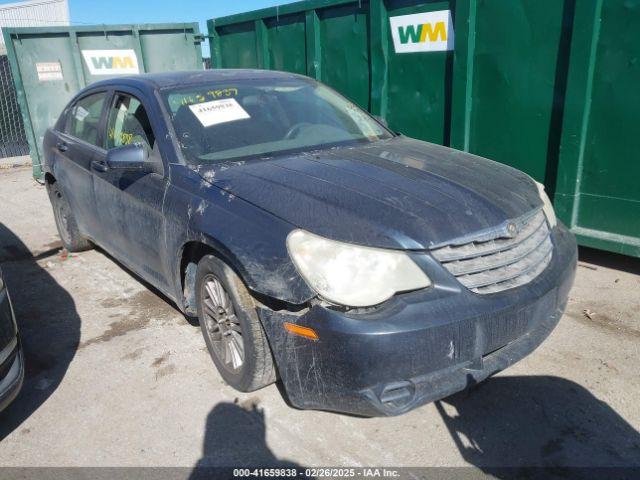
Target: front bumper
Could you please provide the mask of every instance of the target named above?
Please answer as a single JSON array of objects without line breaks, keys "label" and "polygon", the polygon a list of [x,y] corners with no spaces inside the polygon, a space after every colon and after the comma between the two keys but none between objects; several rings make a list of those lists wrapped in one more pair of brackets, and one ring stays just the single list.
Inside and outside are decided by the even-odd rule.
[{"label": "front bumper", "polygon": [[0,343],[0,391],[0,411],[4,409],[16,397],[20,390],[24,379],[24,363],[20,340],[17,330],[15,319],[9,296],[6,289],[0,289]]},{"label": "front bumper", "polygon": [[19,338],[16,338],[15,346],[4,362],[0,366],[0,411],[4,410],[15,398],[21,390],[24,378],[24,365],[23,354]]},{"label": "front bumper", "polygon": [[[483,380],[511,365],[533,351],[550,334],[562,315],[575,274],[577,255],[575,238],[560,224],[553,231],[554,254],[550,264],[544,272],[527,285],[491,295],[476,295],[462,286],[429,256],[416,256],[416,261],[423,263],[435,285],[427,290],[399,295],[379,308],[366,313],[341,312],[316,305],[299,316],[290,312],[260,309],[260,315],[272,348],[281,378],[291,403],[298,408],[329,410],[366,416],[397,415],[454,393]],[[320,340],[312,341],[287,333],[283,326],[284,321],[311,328],[317,332]]]}]

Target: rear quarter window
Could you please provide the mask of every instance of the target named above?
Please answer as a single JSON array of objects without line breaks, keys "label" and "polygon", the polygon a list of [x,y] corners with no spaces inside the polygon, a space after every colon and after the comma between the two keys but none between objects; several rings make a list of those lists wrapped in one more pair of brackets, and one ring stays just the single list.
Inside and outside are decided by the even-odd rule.
[{"label": "rear quarter window", "polygon": [[86,96],[76,102],[68,111],[64,131],[69,135],[93,145],[99,146],[99,125],[101,116],[106,98],[106,91]]}]

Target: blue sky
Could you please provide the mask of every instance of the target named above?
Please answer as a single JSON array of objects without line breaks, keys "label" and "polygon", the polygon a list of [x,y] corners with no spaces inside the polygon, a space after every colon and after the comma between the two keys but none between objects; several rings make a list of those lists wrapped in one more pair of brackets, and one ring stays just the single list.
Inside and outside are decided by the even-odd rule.
[{"label": "blue sky", "polygon": [[[204,0],[69,0],[70,15],[72,24],[111,24],[134,23],[199,22],[201,31],[206,33],[206,20],[212,18],[268,7],[290,3],[290,0],[238,0],[234,1]],[[11,3],[16,0],[5,1],[0,0],[0,3]],[[203,52],[208,56],[208,45]]]},{"label": "blue sky", "polygon": [[105,1],[87,0],[69,0],[70,13],[72,22],[95,23],[142,23],[199,21],[202,28],[206,28],[206,19],[287,3],[291,3],[286,0],[245,0],[231,1],[197,0],[112,0]]}]

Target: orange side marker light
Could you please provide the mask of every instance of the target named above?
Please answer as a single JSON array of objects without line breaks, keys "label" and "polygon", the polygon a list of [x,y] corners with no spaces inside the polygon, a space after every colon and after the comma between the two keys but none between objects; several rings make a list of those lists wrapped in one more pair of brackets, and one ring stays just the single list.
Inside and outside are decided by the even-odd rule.
[{"label": "orange side marker light", "polygon": [[306,327],[301,326],[287,322],[285,322],[284,325],[285,330],[296,335],[298,335],[315,341],[319,340],[319,336],[313,329]]}]

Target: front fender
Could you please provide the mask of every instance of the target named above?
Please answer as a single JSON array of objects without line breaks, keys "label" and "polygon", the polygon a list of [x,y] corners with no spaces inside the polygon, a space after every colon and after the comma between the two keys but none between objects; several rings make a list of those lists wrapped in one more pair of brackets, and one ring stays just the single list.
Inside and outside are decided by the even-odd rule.
[{"label": "front fender", "polygon": [[303,304],[315,295],[298,273],[287,252],[286,237],[295,227],[256,206],[205,182],[197,174],[182,166],[174,166],[180,169],[181,175],[172,175],[173,181],[165,200],[165,216],[167,220],[167,250],[175,252],[173,269],[178,298],[182,298],[181,288],[180,265],[185,245],[191,242],[200,242],[216,250],[239,274],[250,290],[274,299],[293,304]]}]

